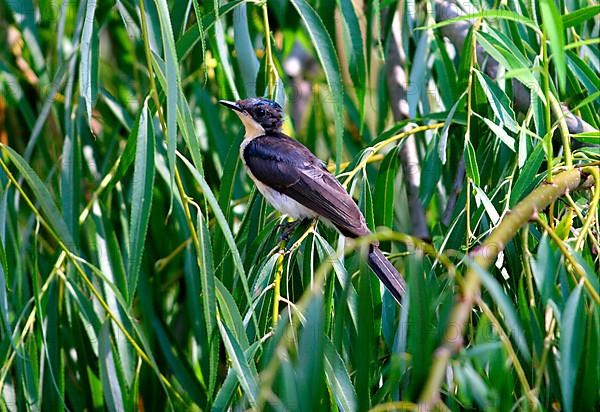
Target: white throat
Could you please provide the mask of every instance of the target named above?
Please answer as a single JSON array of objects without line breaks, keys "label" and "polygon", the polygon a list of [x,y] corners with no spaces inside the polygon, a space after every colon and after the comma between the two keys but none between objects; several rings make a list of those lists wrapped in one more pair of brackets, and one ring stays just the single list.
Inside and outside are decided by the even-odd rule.
[{"label": "white throat", "polygon": [[265,129],[249,115],[245,113],[236,112],[236,113],[242,122],[245,128],[245,134],[244,136],[245,140],[250,140],[257,137],[261,136],[265,134]]}]

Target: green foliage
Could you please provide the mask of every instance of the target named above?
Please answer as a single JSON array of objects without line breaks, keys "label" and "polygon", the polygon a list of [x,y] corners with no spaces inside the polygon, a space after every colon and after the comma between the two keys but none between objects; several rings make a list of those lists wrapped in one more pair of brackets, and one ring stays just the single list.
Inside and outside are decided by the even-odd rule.
[{"label": "green foliage", "polygon": [[[91,1],[0,1],[0,139],[0,410],[93,410],[384,410],[425,408],[505,410],[592,410],[600,407],[600,346],[598,185],[597,148],[599,126],[598,6],[586,1],[490,2],[464,3],[468,15],[435,22],[434,2],[373,2],[282,0],[264,2],[143,0]],[[300,224],[282,244],[278,224],[286,221],[266,203],[246,176],[238,155],[243,132],[237,117],[218,106],[216,101],[263,94],[284,103],[289,115],[283,128],[325,160],[356,200],[386,253],[408,280],[408,293],[400,307],[365,266],[365,241],[348,241],[325,225]],[[551,174],[569,168],[569,157],[591,182],[582,190],[566,194],[510,235],[511,241],[492,250],[477,248],[525,198]],[[552,103],[563,102],[593,129],[573,133],[574,151],[560,137],[565,131]],[[463,275],[472,268],[481,284],[463,329],[453,317],[468,285]],[[426,241],[412,238],[412,195],[422,207],[430,236]],[[443,37],[456,24],[465,24],[463,49],[455,49]],[[393,117],[391,107],[399,104],[397,87],[405,87],[408,110],[403,119]],[[393,15],[399,19],[403,61],[394,61]],[[409,165],[403,156],[407,136],[415,140],[417,157]],[[517,80],[532,94],[524,105],[515,104]],[[394,84],[392,64],[404,71],[409,84]],[[490,255],[487,269],[473,263],[472,252]],[[406,173],[419,175],[417,192],[407,190]],[[436,369],[439,353],[452,350],[450,363]],[[440,391],[439,402],[432,406],[429,395]],[[440,370],[441,387],[431,386]],[[494,58],[501,70],[488,70]],[[545,145],[554,132],[554,148]],[[487,66],[477,58],[487,52]]]}]

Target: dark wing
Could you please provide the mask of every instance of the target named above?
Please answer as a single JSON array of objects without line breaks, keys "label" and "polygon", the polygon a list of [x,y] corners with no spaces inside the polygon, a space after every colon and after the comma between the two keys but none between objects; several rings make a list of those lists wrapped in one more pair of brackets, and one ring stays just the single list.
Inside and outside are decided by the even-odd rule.
[{"label": "dark wing", "polygon": [[244,159],[248,168],[254,177],[266,185],[289,197],[328,220],[344,235],[350,237],[364,236],[370,233],[361,212],[352,198],[329,171],[325,167],[322,161],[315,157],[308,149],[298,142],[282,134],[262,136],[254,139],[244,148]]}]

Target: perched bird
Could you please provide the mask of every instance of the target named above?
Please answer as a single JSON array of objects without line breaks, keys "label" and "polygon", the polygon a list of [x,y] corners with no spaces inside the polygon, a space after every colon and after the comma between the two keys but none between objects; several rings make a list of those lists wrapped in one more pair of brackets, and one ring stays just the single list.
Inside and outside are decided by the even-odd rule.
[{"label": "perched bird", "polygon": [[[317,218],[333,226],[346,237],[355,238],[371,234],[361,212],[352,198],[337,180],[326,168],[324,163],[300,143],[281,132],[283,121],[283,110],[279,104],[264,98],[250,98],[234,102],[221,100],[221,104],[235,111],[245,127],[245,135],[240,147],[240,155],[248,174],[267,201],[280,212],[294,219]],[[369,246],[368,264],[399,303],[405,291],[405,282],[401,275],[383,254],[375,242]]]}]

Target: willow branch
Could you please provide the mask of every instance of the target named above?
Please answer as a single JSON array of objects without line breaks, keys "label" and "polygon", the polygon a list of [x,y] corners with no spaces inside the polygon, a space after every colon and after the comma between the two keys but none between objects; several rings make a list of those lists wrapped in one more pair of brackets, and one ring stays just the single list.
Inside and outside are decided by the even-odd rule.
[{"label": "willow branch", "polygon": [[439,399],[440,388],[445,375],[447,365],[454,351],[460,348],[464,331],[474,304],[480,295],[480,281],[478,270],[486,270],[496,259],[498,255],[515,235],[521,227],[525,225],[536,216],[537,212],[546,208],[551,203],[569,192],[588,186],[590,182],[588,174],[577,168],[558,174],[551,184],[545,183],[540,186],[519,203],[509,212],[492,232],[480,247],[474,249],[470,255],[471,265],[462,283],[461,297],[452,312],[449,323],[441,344],[435,352],[428,379],[422,392],[420,401],[427,409]]}]

